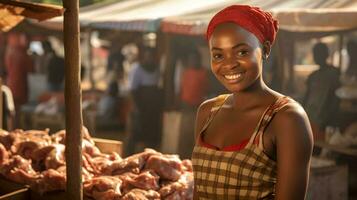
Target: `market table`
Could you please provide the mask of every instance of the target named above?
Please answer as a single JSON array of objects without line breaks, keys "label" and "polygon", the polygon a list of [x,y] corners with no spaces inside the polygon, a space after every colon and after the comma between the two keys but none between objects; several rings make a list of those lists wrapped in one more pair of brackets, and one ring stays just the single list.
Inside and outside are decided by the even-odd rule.
[{"label": "market table", "polygon": [[357,157],[357,147],[353,148],[354,147],[345,147],[340,145],[336,145],[330,144],[324,141],[319,140],[314,142],[315,147],[322,148],[324,148],[331,151],[346,155]]}]

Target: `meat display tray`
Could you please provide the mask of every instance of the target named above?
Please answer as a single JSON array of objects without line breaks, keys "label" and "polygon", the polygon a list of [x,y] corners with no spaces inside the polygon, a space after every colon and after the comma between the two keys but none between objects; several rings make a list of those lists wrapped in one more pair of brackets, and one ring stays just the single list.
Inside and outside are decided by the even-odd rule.
[{"label": "meat display tray", "polygon": [[[50,192],[42,195],[35,191],[31,190],[29,186],[27,185],[16,183],[12,181],[8,180],[1,176],[0,177],[0,200],[62,200],[66,199],[66,193],[63,191]],[[122,156],[122,142],[113,140],[97,138],[92,138],[95,142],[97,147],[103,152],[115,152]],[[93,199],[84,195],[83,200],[93,200]]]},{"label": "meat display tray", "polygon": [[16,183],[5,179],[6,178],[0,177],[0,200],[28,200],[30,197],[30,191],[28,186]]},{"label": "meat display tray", "polygon": [[[13,182],[8,180],[3,177],[0,177],[0,200],[62,200],[66,199],[66,193],[63,191],[58,191],[46,193],[42,195],[35,191],[31,190],[29,186]],[[93,200],[92,198],[85,196],[84,195],[83,200]]]}]

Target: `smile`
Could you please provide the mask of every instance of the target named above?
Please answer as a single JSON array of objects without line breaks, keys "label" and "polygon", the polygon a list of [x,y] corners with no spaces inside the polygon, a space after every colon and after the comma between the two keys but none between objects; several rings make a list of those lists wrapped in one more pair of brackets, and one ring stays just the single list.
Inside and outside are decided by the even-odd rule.
[{"label": "smile", "polygon": [[230,81],[234,81],[240,79],[243,75],[245,73],[238,73],[236,74],[224,75],[225,79],[229,80]]}]

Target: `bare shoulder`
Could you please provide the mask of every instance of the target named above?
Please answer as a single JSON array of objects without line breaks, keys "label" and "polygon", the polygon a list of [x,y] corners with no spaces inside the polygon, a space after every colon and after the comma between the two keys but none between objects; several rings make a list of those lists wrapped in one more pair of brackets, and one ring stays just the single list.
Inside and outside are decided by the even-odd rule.
[{"label": "bare shoulder", "polygon": [[293,129],[298,127],[296,126],[303,128],[309,128],[310,124],[309,123],[308,117],[305,111],[301,105],[292,99],[288,104],[283,107],[276,115],[273,121],[272,122],[272,126],[276,128],[273,129],[281,129],[286,128]]},{"label": "bare shoulder", "polygon": [[211,109],[215,106],[216,106],[219,99],[222,99],[221,96],[217,96],[219,97],[212,98],[205,101],[200,105],[197,111],[196,118],[195,133],[195,137],[196,139],[198,135],[200,130],[203,128],[204,124],[208,118],[211,112]]},{"label": "bare shoulder", "polygon": [[297,101],[292,100],[278,112],[272,121],[271,125],[276,135],[278,141],[280,140],[286,143],[286,140],[290,140],[298,142],[299,141],[303,143],[307,146],[312,146],[313,143],[311,126],[307,115],[305,111],[301,105]]},{"label": "bare shoulder", "polygon": [[197,111],[197,115],[200,116],[206,116],[206,115],[208,116],[211,111],[211,108],[215,105],[216,99],[217,98],[211,98],[213,99],[209,99],[200,104],[200,105]]},{"label": "bare shoulder", "polygon": [[[279,117],[284,119],[289,118],[304,118],[308,119],[307,115],[304,109],[299,103],[294,100],[291,99],[277,114],[277,116],[281,116]],[[283,116],[285,117],[282,117]]]}]

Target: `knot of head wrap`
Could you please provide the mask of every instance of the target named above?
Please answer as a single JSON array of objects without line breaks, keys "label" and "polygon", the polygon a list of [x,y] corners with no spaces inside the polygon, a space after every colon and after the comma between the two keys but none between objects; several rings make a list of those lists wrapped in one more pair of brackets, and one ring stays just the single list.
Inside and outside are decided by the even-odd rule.
[{"label": "knot of head wrap", "polygon": [[270,13],[266,12],[259,8],[246,5],[234,5],[227,7],[217,13],[211,20],[208,25],[206,35],[206,39],[209,40],[215,28],[220,24],[227,22],[231,22],[236,24],[250,32],[255,35],[262,44],[266,41],[268,41],[273,45],[278,29],[278,22],[274,19]]}]

